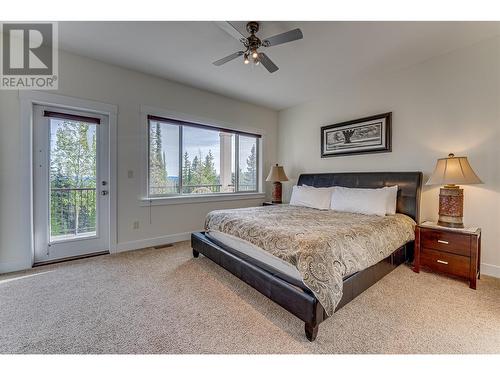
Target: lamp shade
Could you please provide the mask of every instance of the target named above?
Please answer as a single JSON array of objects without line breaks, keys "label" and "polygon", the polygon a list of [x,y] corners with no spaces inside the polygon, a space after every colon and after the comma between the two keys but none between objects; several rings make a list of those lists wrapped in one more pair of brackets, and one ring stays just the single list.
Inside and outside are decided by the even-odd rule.
[{"label": "lamp shade", "polygon": [[483,183],[473,170],[466,157],[455,157],[454,154],[450,154],[447,158],[438,159],[435,169],[429,180],[427,181],[426,185],[450,185],[473,184],[481,184]]},{"label": "lamp shade", "polygon": [[266,181],[277,182],[288,181],[288,178],[285,173],[283,168],[284,167],[277,164],[274,166],[272,166],[268,176],[267,175]]}]

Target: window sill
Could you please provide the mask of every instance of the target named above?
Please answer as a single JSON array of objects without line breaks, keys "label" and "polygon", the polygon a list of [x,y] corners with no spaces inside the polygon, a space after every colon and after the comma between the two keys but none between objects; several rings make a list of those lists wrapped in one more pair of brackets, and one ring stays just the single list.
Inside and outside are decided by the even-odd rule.
[{"label": "window sill", "polygon": [[201,195],[193,196],[178,196],[155,198],[140,198],[140,205],[144,207],[147,206],[171,205],[182,204],[190,204],[210,202],[231,201],[255,199],[263,199],[266,197],[265,193],[257,193],[244,193],[222,194]]}]

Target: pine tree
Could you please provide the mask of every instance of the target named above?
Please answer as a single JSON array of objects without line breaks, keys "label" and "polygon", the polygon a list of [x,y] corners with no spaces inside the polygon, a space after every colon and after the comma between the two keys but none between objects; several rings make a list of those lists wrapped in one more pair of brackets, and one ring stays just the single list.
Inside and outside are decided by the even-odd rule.
[{"label": "pine tree", "polygon": [[202,183],[208,185],[214,185],[217,183],[217,179],[215,167],[214,162],[214,157],[210,149],[205,157],[205,160],[203,164],[202,175]]},{"label": "pine tree", "polygon": [[241,173],[241,168],[240,170],[240,174],[242,181],[240,181],[240,185],[245,185],[244,187],[250,190],[254,190],[256,187],[257,163],[256,148],[253,144],[250,154],[247,158],[246,163],[246,168],[245,172]]},{"label": "pine tree", "polygon": [[167,193],[167,178],[166,163],[162,145],[162,132],[160,124],[157,122],[155,126],[150,128],[150,165],[149,163],[150,171],[150,185],[153,189],[152,194],[158,194]]},{"label": "pine tree", "polygon": [[184,154],[183,158],[182,177],[182,182],[184,186],[187,185],[191,185],[192,183],[192,174],[191,163],[189,159],[189,155],[187,151]]},{"label": "pine tree", "polygon": [[204,183],[204,159],[201,151],[199,148],[198,153],[198,163],[197,167],[194,172],[195,172],[196,180],[196,184],[198,184],[199,185]]},{"label": "pine tree", "polygon": [[50,205],[51,215],[50,214],[51,222],[51,233],[54,235],[69,233],[71,228],[69,227],[68,218],[68,214],[65,209],[69,202],[69,196],[63,191],[57,189],[64,189],[72,187],[69,180],[63,173],[62,170],[62,166],[60,162],[51,162],[51,172],[50,170],[51,178],[51,201]]},{"label": "pine tree", "polygon": [[200,160],[197,155],[193,158],[193,160],[191,166],[191,171],[192,177],[191,175],[190,185],[197,185],[201,183],[201,179],[200,170],[201,165]]},{"label": "pine tree", "polygon": [[256,182],[257,166],[256,148],[254,144],[251,149],[251,152],[246,161],[247,166],[247,170],[248,180],[251,185],[254,186]]}]

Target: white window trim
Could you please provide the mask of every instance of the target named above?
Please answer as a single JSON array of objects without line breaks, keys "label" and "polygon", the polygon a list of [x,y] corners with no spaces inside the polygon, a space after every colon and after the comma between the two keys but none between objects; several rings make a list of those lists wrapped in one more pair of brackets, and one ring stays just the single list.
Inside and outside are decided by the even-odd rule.
[{"label": "white window trim", "polygon": [[[233,124],[229,124],[223,121],[200,117],[179,112],[158,108],[145,105],[141,105],[140,122],[139,126],[141,137],[141,169],[140,173],[141,183],[141,193],[138,198],[141,206],[160,205],[166,205],[209,202],[228,201],[251,199],[265,199],[263,172],[263,146],[266,133],[264,129],[248,127],[237,127]],[[148,144],[149,140],[148,125],[148,115],[150,115],[215,126],[231,130],[253,133],[261,135],[258,156],[258,182],[259,190],[256,192],[251,192],[247,193],[243,192],[213,194],[187,195],[177,195],[157,197],[149,197],[147,184],[148,174]]]},{"label": "white window trim", "polygon": [[239,193],[231,193],[196,195],[177,195],[169,197],[147,198],[142,198],[140,205],[144,207],[149,206],[188,204],[210,202],[235,201],[238,200],[261,199],[265,199],[265,193],[257,192],[245,193],[241,192]]}]

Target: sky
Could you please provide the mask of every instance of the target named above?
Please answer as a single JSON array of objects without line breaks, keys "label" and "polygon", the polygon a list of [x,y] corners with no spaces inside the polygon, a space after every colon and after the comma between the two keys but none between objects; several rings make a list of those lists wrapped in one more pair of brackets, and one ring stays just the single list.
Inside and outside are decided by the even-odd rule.
[{"label": "sky", "polygon": [[[219,145],[220,139],[218,131],[184,126],[183,131],[183,153],[188,151],[190,162],[201,151],[203,159],[207,154],[210,149],[214,157],[214,163],[217,174],[220,174],[220,150]],[[178,127],[175,125],[169,125],[162,123],[162,144],[164,148],[166,156],[166,167],[169,176],[177,176],[178,170]],[[246,160],[250,153],[254,138],[240,136],[240,165],[244,170],[246,167]]]}]

